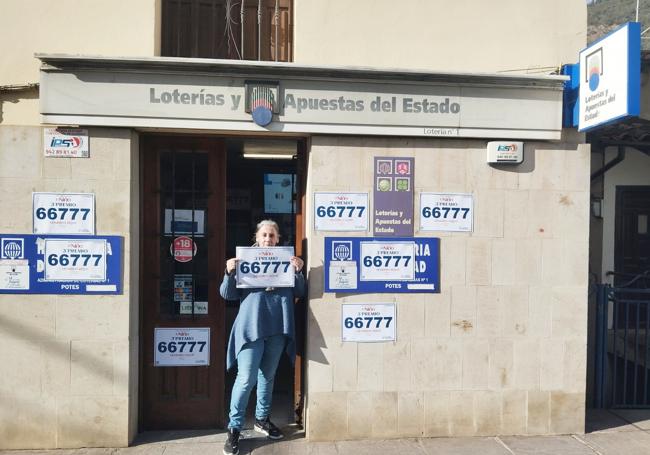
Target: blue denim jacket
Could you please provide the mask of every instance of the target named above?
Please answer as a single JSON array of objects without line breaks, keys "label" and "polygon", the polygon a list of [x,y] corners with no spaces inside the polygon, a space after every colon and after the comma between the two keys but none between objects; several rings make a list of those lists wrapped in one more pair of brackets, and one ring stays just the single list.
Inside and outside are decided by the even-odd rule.
[{"label": "blue denim jacket", "polygon": [[293,363],[295,359],[295,351],[294,298],[302,297],[305,293],[306,286],[304,276],[300,273],[295,273],[295,288],[278,288],[268,291],[262,288],[237,289],[234,275],[225,274],[220,289],[220,295],[227,300],[240,300],[240,308],[230,334],[227,353],[226,366],[228,371],[236,362],[237,356],[244,344],[278,334],[283,334],[287,337],[286,352]]}]

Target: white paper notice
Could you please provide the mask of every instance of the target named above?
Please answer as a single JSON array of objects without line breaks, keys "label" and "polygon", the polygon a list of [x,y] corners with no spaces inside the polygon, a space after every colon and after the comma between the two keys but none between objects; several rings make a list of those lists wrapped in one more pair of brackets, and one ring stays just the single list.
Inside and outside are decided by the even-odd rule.
[{"label": "white paper notice", "polygon": [[29,266],[27,260],[0,260],[0,290],[29,290]]}]

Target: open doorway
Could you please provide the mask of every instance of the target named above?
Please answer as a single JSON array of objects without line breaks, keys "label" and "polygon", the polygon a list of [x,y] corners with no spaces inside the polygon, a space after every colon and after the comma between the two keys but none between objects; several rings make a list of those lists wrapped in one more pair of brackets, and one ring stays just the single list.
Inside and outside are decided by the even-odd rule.
[{"label": "open doorway", "polygon": [[[268,139],[228,138],[225,142],[227,155],[226,190],[226,236],[225,249],[227,258],[234,257],[236,246],[250,246],[254,243],[253,236],[258,222],[265,219],[272,219],[278,223],[281,235],[279,246],[294,246],[297,256],[302,254],[302,221],[303,178],[301,152],[304,148],[304,142],[293,139]],[[273,420],[280,424],[293,422],[296,414],[300,416],[295,397],[301,395],[300,373],[296,371],[287,356],[283,354],[276,375],[274,390]],[[226,302],[225,330],[228,337],[237,313],[239,302]],[[304,313],[299,304],[296,310],[296,343],[299,356],[303,342],[299,336],[303,332],[301,324]],[[226,398],[225,404],[228,409],[232,386],[236,376],[236,367],[226,374],[225,386]],[[251,418],[255,400],[252,392],[247,415]],[[300,370],[300,360],[295,367]]]},{"label": "open doorway", "polygon": [[[238,302],[225,302],[218,293],[226,258],[235,256],[235,246],[250,246],[256,224],[263,219],[272,218],[280,225],[281,245],[294,246],[296,254],[304,256],[303,243],[304,141],[294,139],[288,140],[158,135],[142,135],[142,218],[140,359],[140,430],[222,428],[226,425],[229,402],[235,371],[225,373],[225,355],[229,333],[238,309]],[[279,423],[292,422],[301,402],[301,358],[304,328],[304,310],[300,301],[296,307],[296,342],[298,357],[295,368],[284,357],[276,375],[273,413]],[[189,334],[209,332],[201,365],[188,365],[168,361],[169,343],[156,338],[174,330]],[[172,349],[179,349],[174,341]]]}]

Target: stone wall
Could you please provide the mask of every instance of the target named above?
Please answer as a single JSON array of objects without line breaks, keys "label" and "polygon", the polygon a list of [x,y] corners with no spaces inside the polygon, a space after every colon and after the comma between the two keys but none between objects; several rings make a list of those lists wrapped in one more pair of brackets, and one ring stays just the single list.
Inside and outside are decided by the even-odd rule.
[{"label": "stone wall", "polygon": [[[437,294],[382,294],[338,295],[323,292],[323,236],[337,234],[309,231],[309,271],[310,294],[307,334],[307,436],[313,440],[431,436],[571,433],[584,431],[589,197],[589,149],[576,133],[559,143],[526,142],[524,163],[516,166],[491,166],[486,163],[485,141],[467,140],[384,139],[313,137],[309,163],[308,191],[345,191],[372,192],[374,156],[403,156],[415,158],[415,235],[441,237],[441,292]],[[394,302],[397,308],[397,342],[382,343],[341,343],[341,303]],[[473,193],[474,197],[474,229],[473,233],[417,232],[420,191]],[[309,197],[307,213],[314,212]]]},{"label": "stone wall", "polygon": [[0,219],[0,233],[32,233],[32,192],[86,192],[96,194],[96,231],[98,235],[119,235],[124,237],[123,266],[123,294],[112,296],[66,295],[16,295],[0,294],[0,331],[4,345],[0,352],[0,363],[3,372],[0,378],[0,449],[106,446],[126,446],[135,433],[137,420],[137,338],[130,344],[130,337],[137,334],[138,259],[137,224],[138,203],[137,138],[127,129],[90,129],[90,159],[44,158],[43,131],[39,126],[0,126],[0,205],[3,215]]}]

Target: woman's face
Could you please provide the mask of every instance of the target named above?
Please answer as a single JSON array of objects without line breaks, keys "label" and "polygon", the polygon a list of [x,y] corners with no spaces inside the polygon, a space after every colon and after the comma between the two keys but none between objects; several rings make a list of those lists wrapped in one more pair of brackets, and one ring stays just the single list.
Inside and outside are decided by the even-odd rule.
[{"label": "woman's face", "polygon": [[266,247],[272,247],[277,245],[279,241],[279,236],[276,230],[273,226],[269,225],[264,225],[256,232],[256,241],[259,246]]}]

